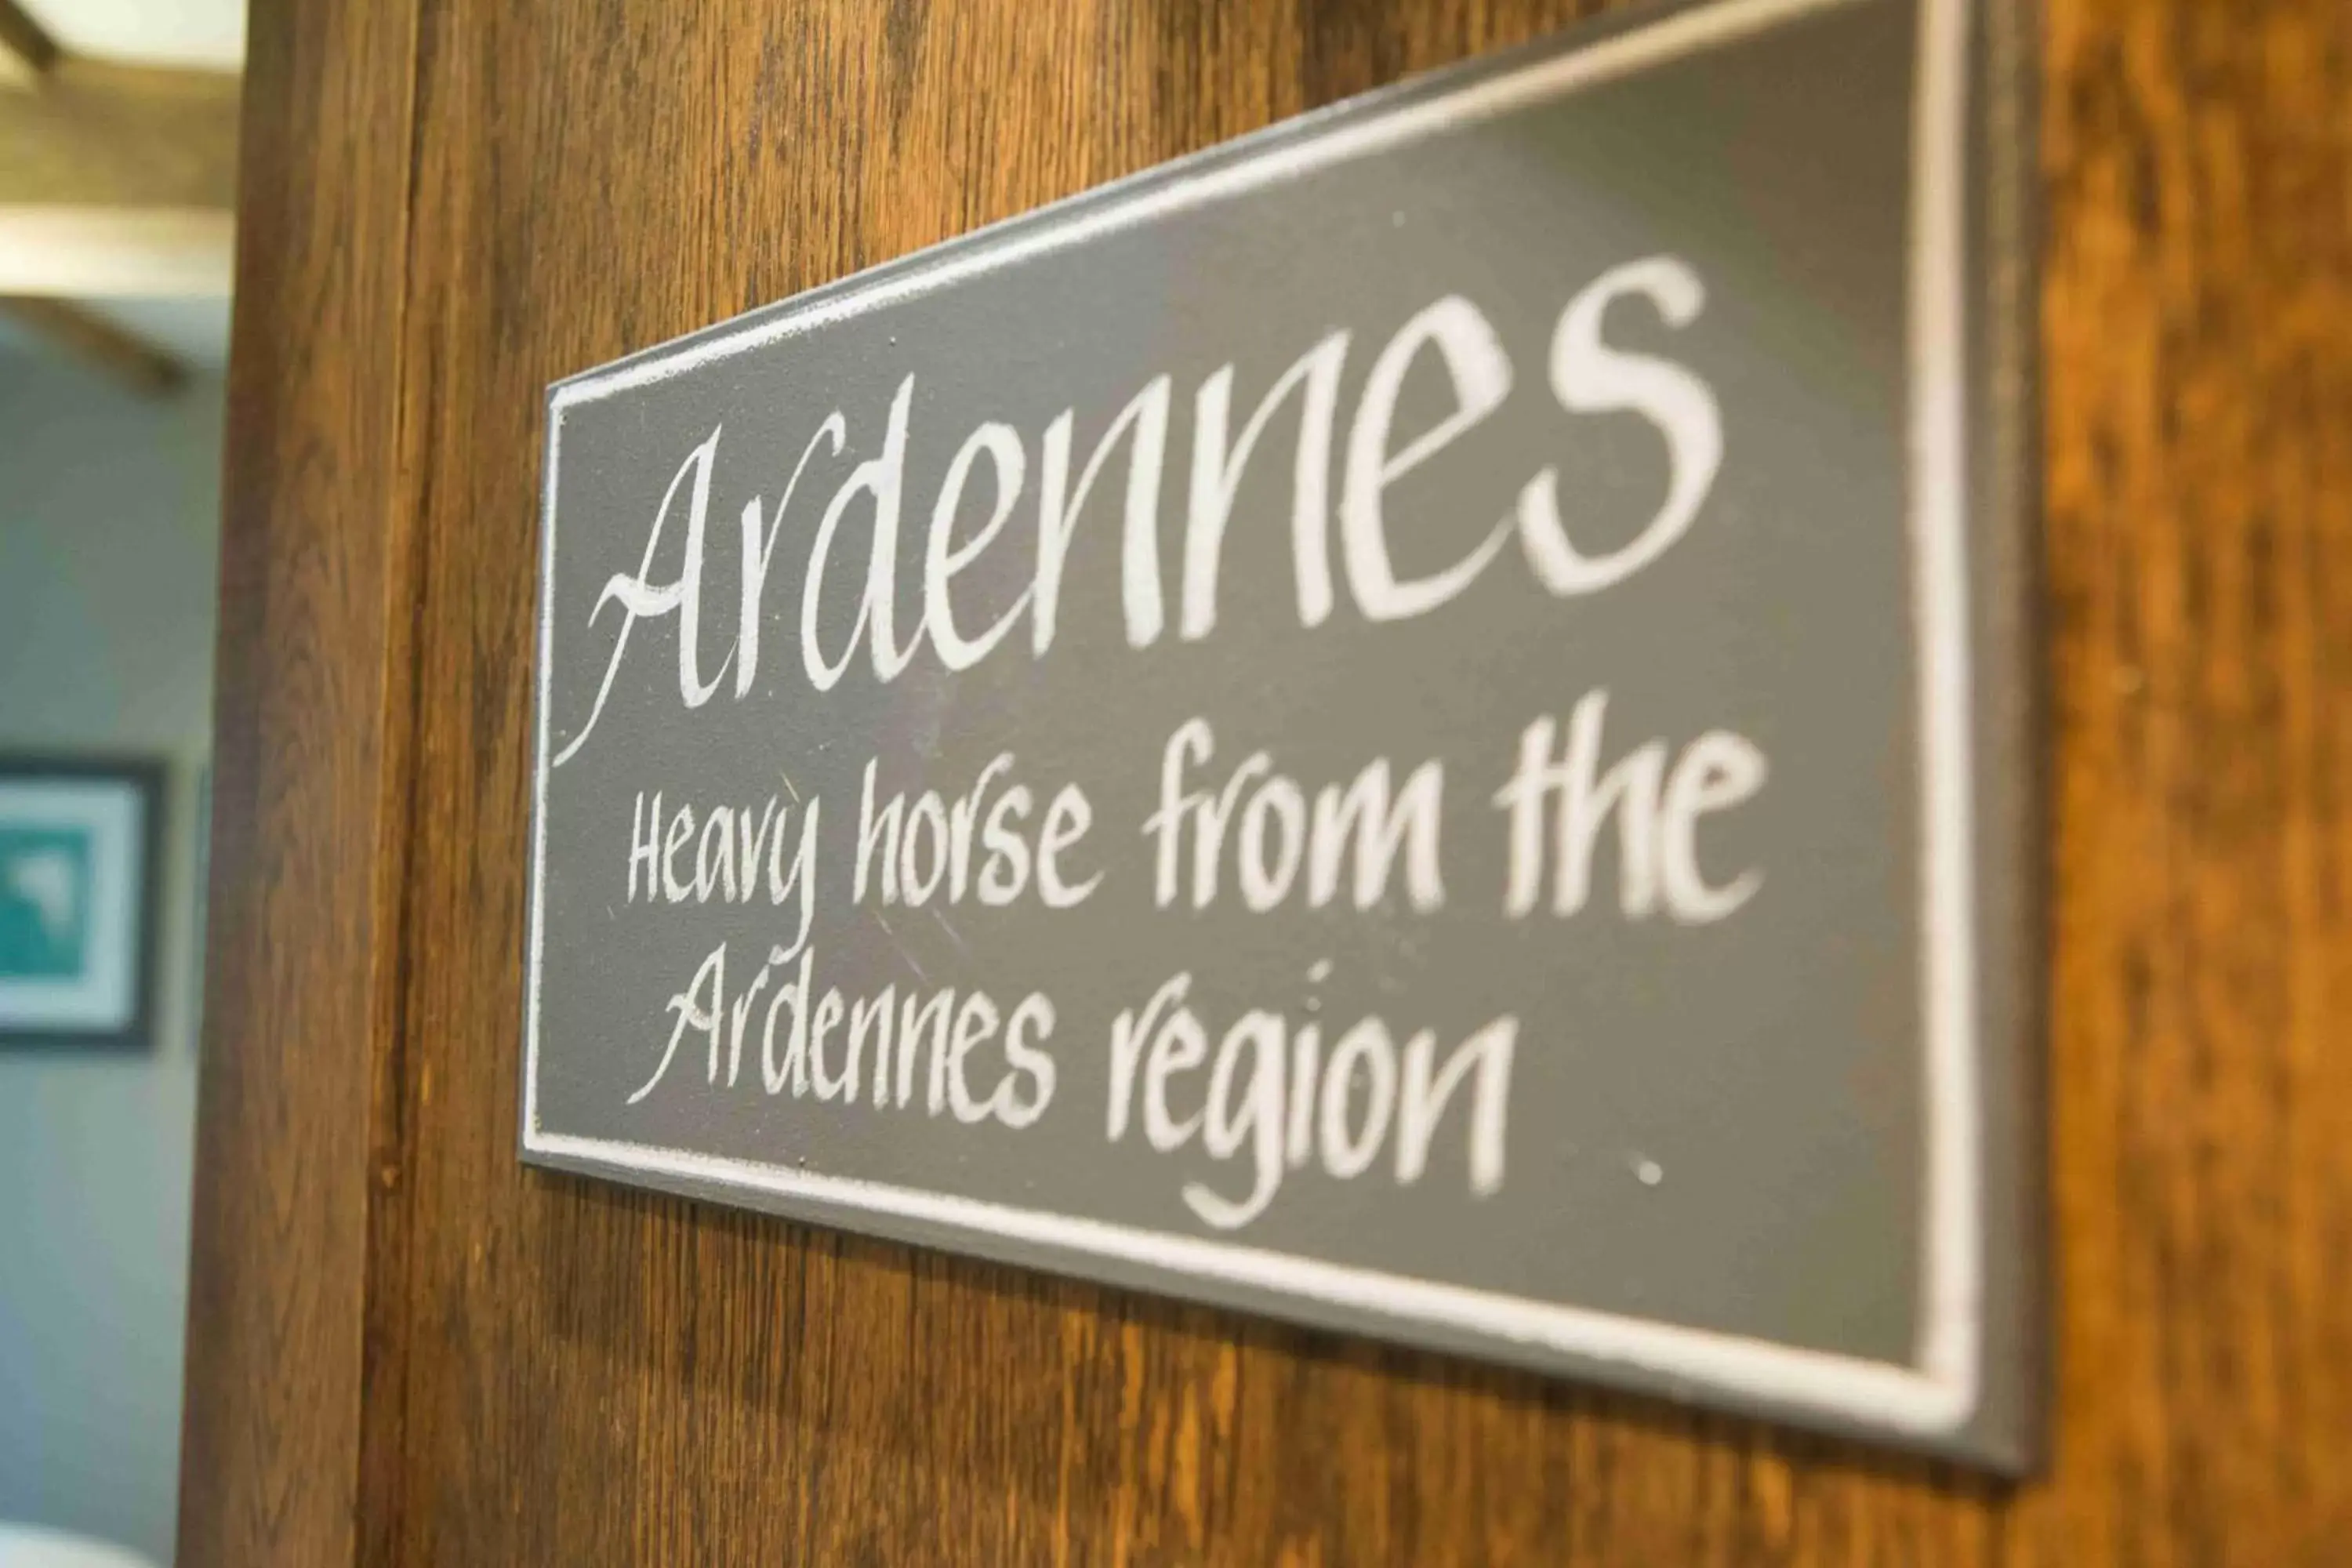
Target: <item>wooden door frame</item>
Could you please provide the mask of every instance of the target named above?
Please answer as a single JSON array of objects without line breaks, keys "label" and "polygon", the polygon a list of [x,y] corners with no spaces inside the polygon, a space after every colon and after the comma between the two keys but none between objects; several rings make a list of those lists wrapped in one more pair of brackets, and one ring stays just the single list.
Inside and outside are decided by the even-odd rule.
[{"label": "wooden door frame", "polygon": [[215,754],[215,838],[196,1138],[179,1561],[188,1564],[351,1563],[362,1509],[361,1448],[378,1203],[399,1181],[395,1128],[401,1035],[397,926],[409,835],[407,743],[414,680],[414,506],[401,418],[413,80],[419,13],[415,0],[336,5],[260,0],[252,7],[240,145],[237,265],[227,403]]}]

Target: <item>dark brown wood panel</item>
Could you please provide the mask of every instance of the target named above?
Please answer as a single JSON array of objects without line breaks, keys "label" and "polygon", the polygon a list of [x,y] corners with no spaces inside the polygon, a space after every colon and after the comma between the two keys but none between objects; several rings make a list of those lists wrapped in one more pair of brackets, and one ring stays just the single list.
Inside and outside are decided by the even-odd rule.
[{"label": "dark brown wood panel", "polygon": [[402,0],[355,7],[257,6],[249,43],[255,93],[245,103],[237,290],[228,401],[215,752],[215,808],[178,1560],[188,1565],[330,1564],[352,1560],[372,1173],[383,1099],[374,1085],[401,1061],[399,948],[388,916],[404,883],[414,514],[397,459],[399,325],[407,242],[409,93],[415,10]]},{"label": "dark brown wood panel", "polygon": [[2046,465],[2058,753],[2054,1140],[2063,1324],[2059,1484],[2023,1497],[2011,1533],[2036,1563],[2329,1563],[2352,1552],[2352,8],[2332,1],[2227,5],[2075,0],[2050,6],[2047,103]]},{"label": "dark brown wood panel", "polygon": [[[302,1300],[300,1358],[330,1373],[319,1453],[353,1484],[369,1564],[521,1563],[1769,1564],[2320,1568],[2352,1546],[2352,10],[2337,0],[2047,0],[2042,29],[2049,669],[2054,742],[2052,1079],[2060,1415],[2052,1475],[2018,1489],[1783,1431],[522,1170],[514,1136],[541,385],[547,380],[1323,101],[1564,23],[1570,0],[1214,0],[545,5],[425,0],[412,45],[393,21],[257,53],[247,177],[320,160],[317,96],[346,92],[397,124],[320,198],[379,236],[406,229],[404,278],[317,220],[247,226],[247,284],[331,278],[364,321],[248,294],[238,366],[243,455],[232,466],[230,623],[310,593],[323,658],[266,667],[257,630],[230,631],[223,780],[281,868],[230,897],[210,1037],[205,1233],[255,1271],[196,1312],[224,1377]],[[261,1543],[192,1561],[331,1563],[261,1531],[281,1492],[315,1506],[321,1483],[283,1469],[284,1376],[254,1397],[211,1390],[190,1431],[253,1430],[225,1474],[190,1452],[194,1541]],[[401,864],[374,779],[407,768],[415,837],[396,890],[364,878]],[[302,359],[319,320],[338,320],[367,354],[322,370]],[[354,1117],[381,1139],[376,1205],[352,1186]],[[414,646],[380,617],[399,569],[415,572]],[[397,1005],[319,987],[343,973],[398,976]],[[320,748],[321,794],[275,746]],[[339,503],[373,543],[329,533]]]}]

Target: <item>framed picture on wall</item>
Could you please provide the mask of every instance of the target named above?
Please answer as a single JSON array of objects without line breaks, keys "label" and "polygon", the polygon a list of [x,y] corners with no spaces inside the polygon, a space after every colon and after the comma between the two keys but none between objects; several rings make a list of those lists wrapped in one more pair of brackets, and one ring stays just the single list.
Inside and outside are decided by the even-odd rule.
[{"label": "framed picture on wall", "polygon": [[0,1045],[144,1049],[152,1043],[152,985],[163,804],[163,769],[151,763],[0,756]]}]

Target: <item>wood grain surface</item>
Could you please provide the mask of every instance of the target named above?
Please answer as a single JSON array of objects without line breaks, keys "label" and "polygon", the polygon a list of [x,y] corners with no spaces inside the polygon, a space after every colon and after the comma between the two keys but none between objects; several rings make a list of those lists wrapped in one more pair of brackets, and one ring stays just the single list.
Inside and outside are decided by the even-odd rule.
[{"label": "wood grain surface", "polygon": [[227,415],[204,1047],[197,1117],[179,1560],[192,1563],[335,1564],[353,1561],[363,1310],[370,1297],[371,1135],[394,1097],[377,1089],[400,1059],[398,931],[387,919],[404,883],[406,750],[415,511],[395,460],[407,216],[407,125],[414,13],[391,0],[361,8],[264,7],[252,36],[236,307]]},{"label": "wood grain surface", "polygon": [[2341,0],[2047,0],[2041,21],[2047,666],[2054,765],[2050,1045],[2058,1418],[2050,1474],[2019,1488],[1772,1428],[521,1169],[515,1137],[540,388],[552,378],[1317,104],[1569,22],[1567,0],[1052,0],[551,5],[422,0],[349,15],[257,0],[230,463],[215,989],[208,1018],[184,1552],[187,1563],[1453,1563],[2322,1567],[2352,1560],[2352,14]]}]

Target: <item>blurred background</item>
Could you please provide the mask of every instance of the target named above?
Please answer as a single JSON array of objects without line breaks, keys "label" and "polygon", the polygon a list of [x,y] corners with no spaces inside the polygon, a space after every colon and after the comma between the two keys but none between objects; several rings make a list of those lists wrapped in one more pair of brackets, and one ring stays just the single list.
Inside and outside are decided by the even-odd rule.
[{"label": "blurred background", "polygon": [[[170,1561],[175,1511],[209,778],[224,363],[228,341],[236,112],[244,35],[244,0],[0,0],[0,1568]],[[72,963],[127,964],[118,1016],[74,1018],[39,1005]],[[153,831],[62,840],[42,812],[72,814],[75,799],[126,802]],[[36,952],[22,933],[53,927],[73,940]],[[89,868],[90,897],[49,872]],[[110,863],[126,897],[110,925]]]}]

